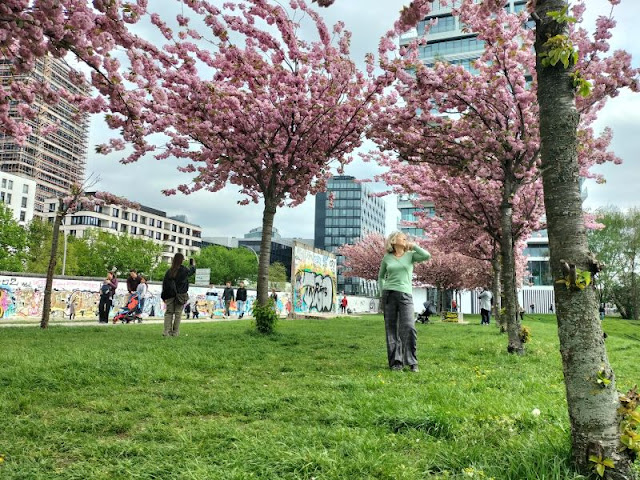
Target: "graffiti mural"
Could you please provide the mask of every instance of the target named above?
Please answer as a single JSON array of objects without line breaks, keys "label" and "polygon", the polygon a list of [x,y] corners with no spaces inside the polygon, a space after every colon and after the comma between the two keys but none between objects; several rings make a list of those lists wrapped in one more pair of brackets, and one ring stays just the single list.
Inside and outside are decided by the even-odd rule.
[{"label": "graffiti mural", "polygon": [[[0,275],[0,321],[41,316],[44,295],[45,279],[40,277],[4,276]],[[102,282],[98,279],[54,279],[52,296],[51,319],[69,319],[71,303],[75,308],[75,320],[98,319],[99,289]],[[223,318],[224,307],[218,295],[212,295],[213,288],[191,286],[189,290],[189,302],[198,306],[200,318]],[[160,297],[162,284],[150,283],[144,305],[143,317],[164,317],[165,305]],[[121,280],[113,300],[113,307],[110,313],[110,318],[124,308],[129,297],[125,281]],[[291,311],[291,301],[287,293],[279,291],[278,311],[282,316]],[[256,290],[248,290],[248,297],[245,306],[245,316],[250,315],[256,296]],[[238,315],[236,302],[232,302],[231,316]]]},{"label": "graffiti mural", "polygon": [[336,274],[337,264],[335,255],[325,251],[313,248],[302,243],[294,242],[293,255],[293,299],[292,306],[295,313],[308,313],[312,312],[329,313],[334,313],[336,308],[337,282]]}]

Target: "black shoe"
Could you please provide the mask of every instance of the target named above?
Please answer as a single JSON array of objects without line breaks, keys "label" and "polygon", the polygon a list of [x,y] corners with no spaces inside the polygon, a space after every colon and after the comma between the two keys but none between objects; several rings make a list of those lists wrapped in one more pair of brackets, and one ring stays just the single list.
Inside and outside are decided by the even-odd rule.
[{"label": "black shoe", "polygon": [[403,366],[399,364],[397,364],[390,367],[392,371],[401,371],[403,370]]},{"label": "black shoe", "polygon": [[417,364],[415,364],[410,366],[410,371],[413,372],[417,372],[415,373],[419,372],[419,368]]}]

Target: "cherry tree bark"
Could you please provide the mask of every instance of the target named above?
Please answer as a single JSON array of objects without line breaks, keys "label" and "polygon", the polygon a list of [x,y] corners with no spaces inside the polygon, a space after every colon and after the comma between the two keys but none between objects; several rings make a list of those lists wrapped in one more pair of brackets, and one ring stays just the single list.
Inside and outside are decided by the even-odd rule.
[{"label": "cherry tree bark", "polygon": [[[538,0],[535,10],[537,27],[535,48],[537,53],[538,99],[540,107],[540,128],[543,184],[549,238],[551,271],[555,280],[565,276],[562,266],[565,262],[582,270],[595,272],[596,266],[588,248],[579,184],[578,143],[577,130],[580,118],[576,105],[575,90],[571,76],[572,71],[561,64],[543,66],[539,55],[547,50],[546,40],[557,35],[567,35],[568,26],[552,19],[548,12],[560,12],[568,6],[566,0]],[[619,402],[614,373],[608,359],[599,318],[597,293],[592,286],[581,289],[573,286],[568,289],[565,284],[555,283],[558,330],[570,421],[573,459],[578,470],[585,475],[593,474],[595,465],[590,456],[612,459],[616,467],[606,470],[606,479],[633,479],[629,450],[620,450]],[[597,381],[599,376],[610,380],[609,385],[601,386]]]}]

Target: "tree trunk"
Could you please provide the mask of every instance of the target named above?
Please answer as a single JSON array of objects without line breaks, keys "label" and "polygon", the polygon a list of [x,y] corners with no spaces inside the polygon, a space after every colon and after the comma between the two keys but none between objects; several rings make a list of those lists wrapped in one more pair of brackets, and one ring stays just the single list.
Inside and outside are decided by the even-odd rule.
[{"label": "tree trunk", "polygon": [[62,199],[59,199],[59,204],[55,219],[53,226],[52,241],[49,264],[48,266],[44,294],[42,315],[41,320],[40,327],[44,329],[48,328],[50,315],[53,278],[57,261],[57,252],[59,237],[60,226],[64,217],[63,206]]},{"label": "tree trunk", "polygon": [[[582,290],[576,287],[569,288],[559,283],[554,283],[559,339],[571,429],[572,456],[578,471],[585,476],[594,475],[594,463],[588,459],[590,455],[614,460],[615,468],[606,468],[605,479],[628,480],[634,478],[631,468],[631,458],[628,450],[620,450],[619,416],[617,410],[620,405],[614,375],[608,360],[598,313],[597,293],[591,284]],[[575,107],[574,90],[570,69],[565,69],[561,62],[554,66],[542,66],[539,54],[546,49],[545,43],[548,38],[567,33],[567,25],[558,23],[546,14],[551,11],[560,12],[567,7],[567,0],[538,0],[536,8],[537,35],[536,40],[538,87],[543,185],[550,250],[550,265],[554,281],[564,276],[561,259],[583,270],[592,270],[593,261],[589,255],[579,184],[579,171],[577,159],[577,130],[579,115]],[[611,380],[607,385],[599,384],[597,380],[604,377]]]},{"label": "tree trunk", "polygon": [[269,298],[268,282],[269,280],[269,270],[273,224],[277,206],[276,202],[265,197],[265,204],[263,212],[261,245],[258,270],[257,291],[257,299],[259,305],[265,305]]},{"label": "tree trunk", "polygon": [[502,332],[506,332],[506,328],[503,329],[503,325],[500,313],[501,307],[501,300],[502,290],[500,277],[501,275],[500,261],[497,252],[496,252],[491,262],[493,272],[491,289],[493,297],[493,311],[495,322]]},{"label": "tree trunk", "polygon": [[500,208],[502,233],[501,231],[501,276],[504,295],[505,309],[505,319],[501,320],[506,323],[508,338],[508,345],[507,349],[509,353],[524,354],[524,345],[520,339],[520,319],[518,309],[515,260],[513,240],[513,207],[510,201],[512,189],[510,179],[506,177],[504,186],[503,197]]}]

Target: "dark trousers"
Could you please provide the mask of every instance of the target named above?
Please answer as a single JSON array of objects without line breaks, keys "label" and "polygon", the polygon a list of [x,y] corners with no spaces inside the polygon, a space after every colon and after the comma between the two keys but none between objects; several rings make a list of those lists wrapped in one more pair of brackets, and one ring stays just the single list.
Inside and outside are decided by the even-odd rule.
[{"label": "dark trousers", "polygon": [[104,323],[108,323],[108,317],[111,307],[111,299],[107,297],[101,295],[98,307],[99,307],[99,322]]},{"label": "dark trousers", "polygon": [[485,324],[489,325],[490,323],[490,317],[491,313],[490,310],[485,309],[481,309],[481,324]]},{"label": "dark trousers", "polygon": [[384,290],[382,297],[386,335],[388,362],[390,367],[408,365],[417,365],[417,332],[415,328],[413,302],[412,295],[398,291]]}]

